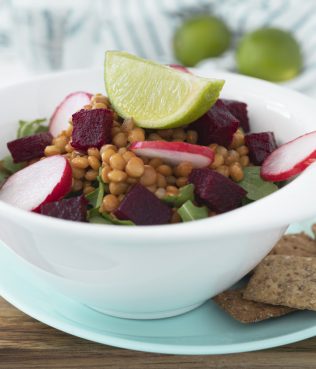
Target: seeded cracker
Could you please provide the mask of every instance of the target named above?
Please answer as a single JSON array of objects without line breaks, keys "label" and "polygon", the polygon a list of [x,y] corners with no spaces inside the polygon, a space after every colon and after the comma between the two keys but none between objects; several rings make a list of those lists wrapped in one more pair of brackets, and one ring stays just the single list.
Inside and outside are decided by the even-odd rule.
[{"label": "seeded cracker", "polygon": [[291,308],[283,306],[277,306],[256,302],[245,300],[243,297],[243,293],[244,289],[238,289],[234,290],[229,290],[222,293],[214,297],[214,301],[224,310],[234,318],[242,323],[255,323],[260,321],[285,315],[296,310]]},{"label": "seeded cracker", "polygon": [[269,304],[286,306],[299,309],[303,309],[316,310],[316,258],[312,257],[289,256],[283,255],[269,255],[257,267],[247,286],[243,295],[245,299]]},{"label": "seeded cracker", "polygon": [[270,255],[288,255],[308,257],[316,257],[316,241],[304,233],[285,235],[279,240],[272,250]]}]

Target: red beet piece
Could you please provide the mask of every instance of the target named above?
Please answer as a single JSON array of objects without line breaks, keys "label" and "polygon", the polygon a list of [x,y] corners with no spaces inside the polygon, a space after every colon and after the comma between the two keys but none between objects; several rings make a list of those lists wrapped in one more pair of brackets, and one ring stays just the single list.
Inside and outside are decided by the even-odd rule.
[{"label": "red beet piece", "polygon": [[264,161],[277,147],[274,134],[273,132],[263,132],[259,133],[248,134],[245,138],[245,142],[248,147],[250,160],[253,164],[257,165],[261,165]]},{"label": "red beet piece", "polygon": [[72,115],[73,126],[72,139],[71,145],[76,149],[81,151],[85,151],[91,147],[95,147],[99,149],[105,144],[109,144],[111,141],[111,132],[113,120],[113,116],[112,111],[105,109],[101,109],[85,110],[83,109],[78,112]]},{"label": "red beet piece", "polygon": [[233,136],[240,124],[238,119],[233,115],[230,112],[225,105],[221,100],[217,100],[216,102],[209,111],[195,122],[190,125],[189,128],[197,131],[198,135],[198,143],[201,145],[208,145],[212,143],[216,143],[227,147],[232,142]]},{"label": "red beet piece", "polygon": [[47,203],[41,206],[40,211],[41,214],[53,217],[62,219],[82,222],[86,222],[87,208],[88,202],[85,197],[81,195],[81,196],[72,197],[67,199],[60,200],[55,202]]},{"label": "red beet piece", "polygon": [[135,184],[125,196],[118,208],[114,213],[117,218],[123,220],[131,220],[137,225],[156,225],[169,223],[172,213],[171,209],[164,203],[160,200],[152,193],[140,184]]},{"label": "red beet piece", "polygon": [[15,163],[31,160],[40,157],[44,155],[44,151],[46,147],[51,144],[53,137],[48,131],[40,133],[25,137],[14,140],[7,143],[7,146],[12,156]]},{"label": "red beet piece", "polygon": [[218,213],[223,213],[232,210],[241,206],[242,200],[245,196],[247,192],[240,186],[224,176],[208,168],[202,168],[198,169],[193,169],[189,177],[189,182],[194,184],[195,192],[197,198],[200,202],[205,204],[212,210]]},{"label": "red beet piece", "polygon": [[225,105],[230,112],[232,114],[239,120],[241,128],[243,129],[246,134],[250,131],[249,120],[248,116],[247,105],[246,103],[235,100],[221,99],[221,100]]}]

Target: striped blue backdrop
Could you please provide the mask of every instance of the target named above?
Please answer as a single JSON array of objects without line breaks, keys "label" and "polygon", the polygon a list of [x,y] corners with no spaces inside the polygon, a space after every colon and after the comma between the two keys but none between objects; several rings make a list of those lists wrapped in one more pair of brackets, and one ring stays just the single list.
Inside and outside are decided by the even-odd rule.
[{"label": "striped blue backdrop", "polygon": [[[95,26],[94,35],[94,41],[98,46],[98,54],[96,58],[99,62],[105,49],[116,49],[125,50],[138,55],[167,63],[176,62],[172,50],[172,37],[176,28],[184,18],[201,13],[213,13],[223,18],[234,32],[236,42],[243,33],[258,27],[271,25],[291,30],[300,42],[302,46],[305,64],[303,73],[297,78],[287,83],[291,87],[303,90],[316,83],[316,0],[91,0],[40,0],[44,8],[46,4],[67,4],[70,8],[78,10],[83,3],[89,4],[89,11],[94,11],[93,22]],[[93,30],[92,26],[87,27],[87,22],[75,22],[77,27],[71,27],[71,32],[66,32],[67,38],[64,49],[68,50],[67,67],[74,67],[83,66],[85,57],[77,57],[73,40],[81,40],[79,50],[90,41],[86,30]],[[13,32],[9,30],[8,9],[8,4],[15,0],[0,0],[0,50],[8,47]],[[233,49],[222,57],[218,59],[208,61],[202,65],[203,68],[216,69],[216,68],[234,70]],[[51,5],[47,5],[47,10],[43,10],[43,17],[47,15]],[[47,49],[52,49],[47,42]],[[49,51],[48,57],[54,52]],[[33,0],[26,0],[31,4]],[[78,64],[79,59],[83,64]],[[52,39],[56,40],[56,34]]]},{"label": "striped blue backdrop", "polygon": [[[105,49],[122,49],[145,57],[167,62],[176,62],[172,50],[172,37],[175,29],[183,18],[200,13],[213,13],[223,18],[234,32],[236,41],[243,33],[262,26],[275,26],[291,30],[302,45],[305,64],[303,73],[297,78],[287,83],[291,87],[303,90],[316,82],[316,0],[100,0],[104,22],[104,27],[102,41]],[[234,69],[233,53],[231,52],[222,58],[204,65],[209,68]]]}]

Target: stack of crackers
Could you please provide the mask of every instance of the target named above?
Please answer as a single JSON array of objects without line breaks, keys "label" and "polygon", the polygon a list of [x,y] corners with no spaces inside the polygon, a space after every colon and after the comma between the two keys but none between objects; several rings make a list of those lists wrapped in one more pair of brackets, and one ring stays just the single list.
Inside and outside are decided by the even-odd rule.
[{"label": "stack of crackers", "polygon": [[[213,298],[215,302],[235,319],[243,323],[253,323],[272,318],[279,317],[298,310],[316,310],[316,240],[303,233],[283,236],[275,246],[267,257],[266,256],[254,270],[247,284],[244,288],[226,291]],[[312,227],[314,234],[316,233],[316,224]]]}]

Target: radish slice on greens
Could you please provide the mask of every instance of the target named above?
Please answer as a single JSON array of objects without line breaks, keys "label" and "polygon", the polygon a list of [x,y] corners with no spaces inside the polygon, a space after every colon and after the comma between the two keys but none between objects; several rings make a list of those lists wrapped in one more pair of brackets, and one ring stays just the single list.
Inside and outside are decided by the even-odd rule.
[{"label": "radish slice on greens", "polygon": [[38,212],[41,205],[54,201],[58,201],[70,191],[72,182],[72,171],[69,162],[62,155],[57,155],[46,158],[26,167],[9,177],[0,190],[0,200],[25,210]]},{"label": "radish slice on greens", "polygon": [[151,141],[139,141],[131,144],[129,149],[139,156],[144,156],[150,158],[160,158],[169,163],[173,165],[176,165],[184,161],[189,162],[193,165],[194,168],[200,168],[205,167],[211,164],[214,159],[214,152],[210,148],[203,146],[180,142]]},{"label": "radish slice on greens", "polygon": [[302,172],[307,167],[316,160],[316,131],[308,133],[280,146],[267,157],[261,168],[261,176],[264,180],[277,182],[286,180]]},{"label": "radish slice on greens", "polygon": [[89,104],[92,96],[92,94],[85,92],[75,92],[66,96],[62,102],[58,105],[53,114],[50,120],[49,125],[49,132],[55,137],[63,131],[67,129],[69,124],[69,120],[74,113],[81,109],[86,105]]}]

